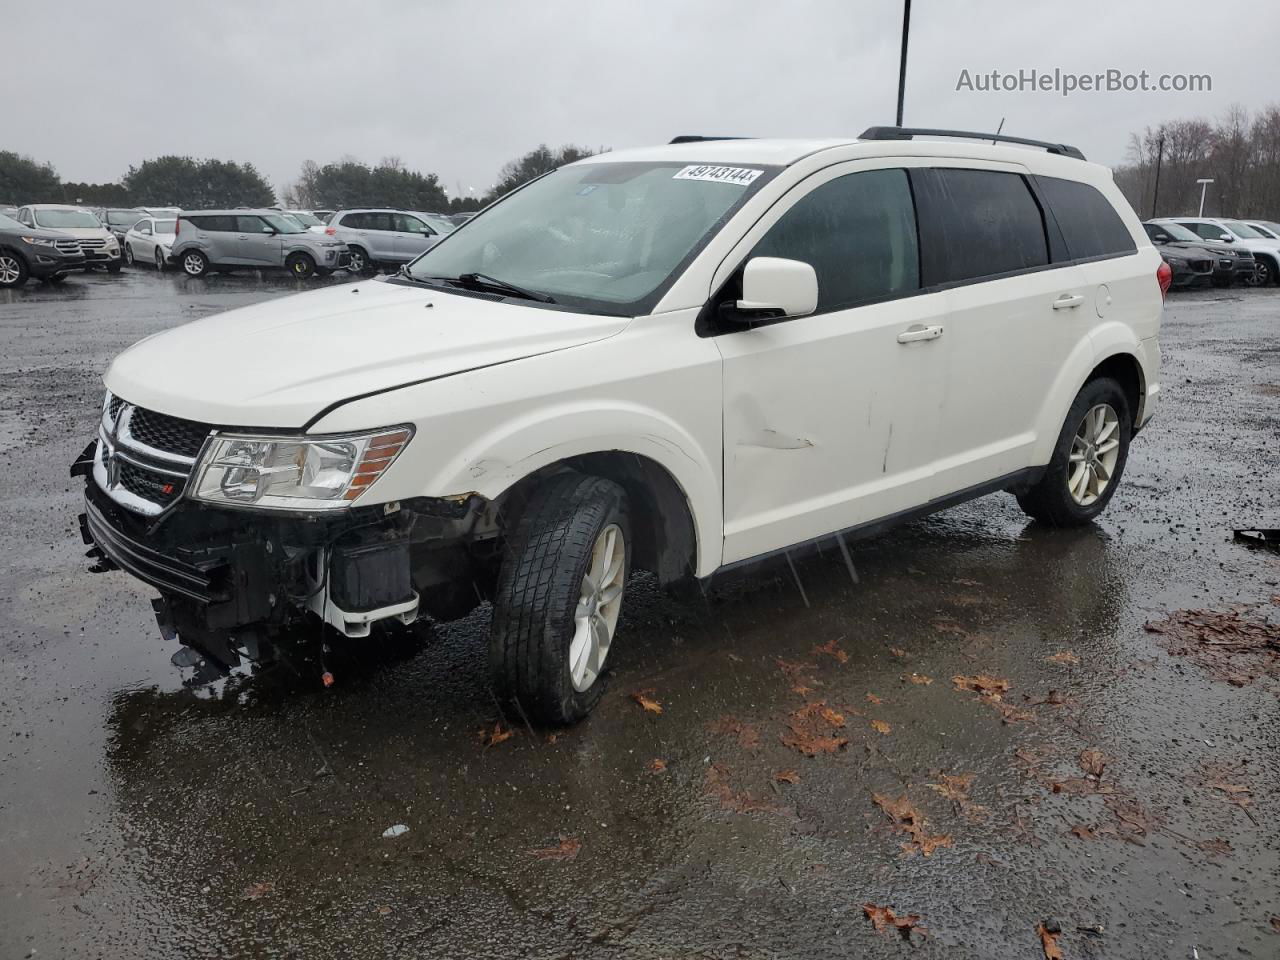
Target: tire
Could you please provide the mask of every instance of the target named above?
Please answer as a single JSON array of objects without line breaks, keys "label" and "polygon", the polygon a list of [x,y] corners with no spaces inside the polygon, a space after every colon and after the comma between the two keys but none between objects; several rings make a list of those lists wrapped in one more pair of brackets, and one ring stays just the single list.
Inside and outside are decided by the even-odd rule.
[{"label": "tire", "polygon": [[[501,702],[515,702],[521,712],[546,724],[567,725],[584,718],[601,699],[605,660],[613,642],[630,564],[631,537],[626,492],[612,481],[579,474],[562,474],[549,480],[532,495],[507,541],[495,592],[489,652],[491,682]],[[596,591],[587,574],[594,568],[605,589]],[[606,564],[610,544],[613,562]]]},{"label": "tire", "polygon": [[164,254],[159,247],[156,247],[154,251],[154,261],[157,272],[163,272],[166,266]]},{"label": "tire", "polygon": [[[1023,511],[1036,520],[1058,527],[1080,526],[1089,523],[1104,510],[1121,481],[1132,435],[1133,418],[1126,395],[1118,382],[1108,377],[1100,377],[1085,384],[1070,408],[1048,467],[1035,485],[1017,493],[1018,502]],[[1114,428],[1098,434],[1094,431],[1100,417],[1109,425],[1114,418]],[[1105,481],[1099,490],[1100,473],[1105,475]],[[1116,447],[1106,447],[1114,439]]]},{"label": "tire", "polygon": [[0,289],[16,289],[21,287],[26,283],[29,276],[29,271],[25,259],[15,252],[5,249],[0,249]]},{"label": "tire", "polygon": [[184,272],[191,277],[203,277],[210,271],[209,259],[201,251],[192,249],[182,254],[181,265]]},{"label": "tire", "polygon": [[1280,283],[1280,273],[1277,269],[1275,262],[1265,257],[1257,257],[1255,271],[1255,285],[1263,287]]},{"label": "tire", "polygon": [[374,267],[367,253],[362,247],[356,246],[349,246],[349,252],[350,256],[349,267],[350,272],[361,275],[366,275],[374,272]]},{"label": "tire", "polygon": [[124,248],[124,261],[126,265],[132,268],[136,265],[135,260],[135,255],[131,245],[126,244]]},{"label": "tire", "polygon": [[316,272],[315,260],[307,253],[295,252],[286,259],[285,266],[291,276],[297,279],[308,279]]}]

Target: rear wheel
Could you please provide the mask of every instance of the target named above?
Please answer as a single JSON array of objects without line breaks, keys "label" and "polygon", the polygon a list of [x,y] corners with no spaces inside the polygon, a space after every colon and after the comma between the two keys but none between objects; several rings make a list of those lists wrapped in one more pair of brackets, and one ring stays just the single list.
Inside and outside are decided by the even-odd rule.
[{"label": "rear wheel", "polygon": [[181,261],[182,268],[187,275],[193,277],[201,277],[207,274],[210,268],[208,259],[200,250],[191,250],[183,254]]},{"label": "rear wheel", "polygon": [[287,258],[285,266],[291,275],[298,279],[306,279],[312,276],[316,270],[316,265],[314,259],[306,253],[297,252],[292,254]]},{"label": "rear wheel", "polygon": [[1265,257],[1257,257],[1255,268],[1255,284],[1259,286],[1266,286],[1271,285],[1280,281],[1280,276],[1277,272],[1276,265],[1271,261]]},{"label": "rear wheel", "polygon": [[503,700],[516,702],[522,711],[548,724],[569,724],[585,717],[602,696],[604,666],[614,638],[629,570],[631,540],[626,492],[613,481],[577,474],[566,474],[551,479],[533,494],[508,539],[494,597],[490,649],[491,678],[496,692]]},{"label": "rear wheel", "polygon": [[25,261],[20,255],[8,250],[0,250],[0,288],[18,288],[23,286],[28,278],[28,269]]},{"label": "rear wheel", "polygon": [[154,252],[154,258],[155,266],[158,272],[163,272],[165,268],[165,257],[161,249],[157,247]]},{"label": "rear wheel", "polygon": [[1088,523],[1104,510],[1121,480],[1132,433],[1132,416],[1124,390],[1114,379],[1103,377],[1086,383],[1071,406],[1050,462],[1039,483],[1017,494],[1019,505],[1027,514],[1040,521],[1056,526],[1076,526]]},{"label": "rear wheel", "polygon": [[126,244],[124,248],[124,260],[127,265],[131,267],[135,266],[135,255],[132,247],[130,244]]}]

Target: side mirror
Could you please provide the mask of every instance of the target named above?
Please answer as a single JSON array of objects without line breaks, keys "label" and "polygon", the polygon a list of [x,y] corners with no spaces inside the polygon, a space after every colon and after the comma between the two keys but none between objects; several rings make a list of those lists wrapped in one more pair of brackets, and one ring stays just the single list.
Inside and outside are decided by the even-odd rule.
[{"label": "side mirror", "polygon": [[748,261],[743,270],[742,297],[735,305],[738,312],[748,319],[799,317],[811,314],[816,310],[818,299],[818,284],[815,270],[809,263],[787,259],[767,257],[755,257]]},{"label": "side mirror", "polygon": [[1172,238],[1169,234],[1163,233],[1158,233],[1153,238],[1155,243],[1162,244],[1171,242]]},{"label": "side mirror", "polygon": [[1233,239],[1231,235],[1225,233],[1220,235],[1219,240],[1221,242],[1231,242]]},{"label": "side mirror", "polygon": [[425,226],[421,229],[421,233],[425,236],[431,236],[435,234],[435,232],[430,226]]}]

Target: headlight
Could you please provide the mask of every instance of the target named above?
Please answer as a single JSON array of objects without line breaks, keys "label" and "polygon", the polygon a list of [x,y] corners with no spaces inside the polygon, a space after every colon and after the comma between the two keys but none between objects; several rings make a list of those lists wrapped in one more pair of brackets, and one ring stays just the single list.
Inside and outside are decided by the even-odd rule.
[{"label": "headlight", "polygon": [[29,237],[21,237],[22,242],[32,245],[39,246],[54,247],[57,241],[45,238]]},{"label": "headlight", "polygon": [[303,510],[339,509],[350,505],[390,466],[412,437],[412,427],[404,426],[361,435],[305,438],[228,435],[216,435],[200,462],[193,497],[211,503],[267,508]]}]

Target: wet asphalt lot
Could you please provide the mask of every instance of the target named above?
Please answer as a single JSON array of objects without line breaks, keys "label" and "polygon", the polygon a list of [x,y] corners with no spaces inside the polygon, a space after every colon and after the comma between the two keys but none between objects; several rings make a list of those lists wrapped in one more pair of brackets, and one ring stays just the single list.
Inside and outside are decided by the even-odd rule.
[{"label": "wet asphalt lot", "polygon": [[[71,278],[65,286],[0,293],[0,529],[0,957],[865,957],[1032,958],[1044,956],[1036,925],[1048,921],[1066,958],[1280,958],[1280,665],[1267,655],[1184,656],[1143,624],[1191,607],[1280,622],[1280,557],[1232,543],[1232,526],[1280,526],[1280,291],[1175,293],[1166,312],[1163,409],[1134,446],[1123,488],[1095,528],[1060,532],[1029,525],[1010,496],[990,497],[852,547],[856,582],[837,551],[786,564],[733,575],[705,600],[675,600],[633,581],[608,694],[588,722],[554,735],[499,721],[484,681],[484,615],[336,654],[334,688],[280,669],[189,693],[151,619],[148,590],[120,573],[89,575],[75,524],[79,494],[65,468],[92,435],[108,358],[139,337],[200,316],[297,290],[293,281],[240,275],[200,281],[139,271]],[[867,903],[918,916],[927,934],[875,930],[863,912]],[[959,689],[952,677],[977,677],[985,693]],[[396,840],[380,836],[394,823],[411,828]],[[657,702],[662,714],[645,711],[632,694]]]}]

